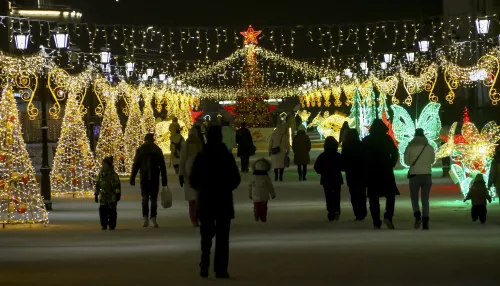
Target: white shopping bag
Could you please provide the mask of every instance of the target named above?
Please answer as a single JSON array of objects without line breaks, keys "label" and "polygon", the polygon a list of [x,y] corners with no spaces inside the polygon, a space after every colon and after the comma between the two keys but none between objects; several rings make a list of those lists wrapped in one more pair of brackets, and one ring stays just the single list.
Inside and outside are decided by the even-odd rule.
[{"label": "white shopping bag", "polygon": [[172,205],[172,194],[168,186],[164,186],[161,192],[161,204],[163,208],[170,208]]}]

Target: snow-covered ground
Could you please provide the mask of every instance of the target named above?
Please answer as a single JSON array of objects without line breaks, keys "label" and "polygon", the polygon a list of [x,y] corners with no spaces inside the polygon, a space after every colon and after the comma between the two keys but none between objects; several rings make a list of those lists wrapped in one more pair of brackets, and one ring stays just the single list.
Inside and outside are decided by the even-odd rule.
[{"label": "snow-covered ground", "polygon": [[347,189],[343,189],[343,212],[340,222],[327,222],[322,190],[317,175],[310,174],[308,182],[297,182],[295,172],[291,169],[286,174],[285,182],[276,184],[277,199],[270,202],[269,220],[266,224],[254,222],[252,214],[252,202],[248,199],[247,186],[250,175],[245,175],[242,185],[235,192],[236,218],[233,222],[231,235],[230,272],[234,278],[228,281],[203,280],[198,277],[199,247],[198,229],[191,227],[182,191],[174,177],[169,178],[174,197],[174,206],[170,209],[159,209],[159,229],[141,228],[140,194],[138,187],[131,187],[123,180],[124,197],[119,204],[117,231],[100,231],[97,207],[92,198],[86,199],[58,198],[53,201],[54,210],[50,214],[50,226],[28,228],[8,227],[0,231],[0,285],[212,285],[449,285],[500,285],[498,273],[500,252],[500,207],[498,201],[488,206],[488,220],[485,226],[470,221],[470,205],[462,203],[459,190],[447,179],[436,179],[432,192],[431,215],[431,230],[427,232],[412,229],[412,212],[404,172],[399,172],[401,196],[397,198],[395,224],[397,229],[374,231],[370,219],[363,222],[354,222]]}]

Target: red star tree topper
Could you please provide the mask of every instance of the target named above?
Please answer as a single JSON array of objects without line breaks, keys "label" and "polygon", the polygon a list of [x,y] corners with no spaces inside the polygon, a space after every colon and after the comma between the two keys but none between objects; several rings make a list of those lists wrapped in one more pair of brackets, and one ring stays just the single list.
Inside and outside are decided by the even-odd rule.
[{"label": "red star tree topper", "polygon": [[247,31],[240,32],[244,37],[244,43],[245,45],[252,44],[258,45],[258,41],[257,37],[261,34],[262,31],[255,31],[251,25],[250,25],[247,30]]}]

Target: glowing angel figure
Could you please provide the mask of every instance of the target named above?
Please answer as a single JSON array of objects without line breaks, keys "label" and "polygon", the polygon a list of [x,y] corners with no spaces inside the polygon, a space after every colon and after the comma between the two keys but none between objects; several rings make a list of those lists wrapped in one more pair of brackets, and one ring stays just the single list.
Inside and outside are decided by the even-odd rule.
[{"label": "glowing angel figure", "polygon": [[415,135],[415,130],[419,128],[423,129],[426,137],[428,140],[430,145],[436,150],[438,145],[434,142],[438,139],[441,128],[441,123],[439,115],[440,103],[429,103],[423,110],[415,125],[412,119],[406,110],[402,107],[398,105],[393,105],[391,106],[394,112],[393,125],[393,129],[395,137],[398,142],[398,147],[400,155],[400,162],[405,168],[409,168],[404,162],[404,153],[408,145],[413,139]]}]

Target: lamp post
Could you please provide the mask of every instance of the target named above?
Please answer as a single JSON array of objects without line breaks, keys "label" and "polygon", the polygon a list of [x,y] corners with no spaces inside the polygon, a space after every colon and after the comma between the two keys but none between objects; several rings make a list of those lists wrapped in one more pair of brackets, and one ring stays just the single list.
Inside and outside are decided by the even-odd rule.
[{"label": "lamp post", "polygon": [[389,53],[385,54],[384,55],[384,61],[387,65],[388,64],[392,62],[393,55]]},{"label": "lamp post", "polygon": [[147,76],[149,77],[153,77],[155,70],[152,68],[147,68],[146,71]]},{"label": "lamp post", "polygon": [[423,39],[418,42],[418,43],[420,51],[421,52],[428,52],[429,50],[430,45],[430,41],[426,39]]},{"label": "lamp post", "polygon": [[135,69],[135,63],[131,61],[125,64],[126,68],[126,72],[128,77],[132,76]]},{"label": "lamp post", "polygon": [[490,20],[485,17],[478,17],[475,22],[476,24],[477,33],[481,35],[485,35],[489,33]]},{"label": "lamp post", "polygon": [[14,35],[16,47],[19,50],[23,51],[27,49],[29,41],[30,35],[29,31],[19,31],[14,34]]},{"label": "lamp post", "polygon": [[414,62],[415,58],[415,53],[413,52],[407,52],[406,55],[407,61],[411,63],[412,62]]},{"label": "lamp post", "polygon": [[109,49],[102,49],[100,55],[101,60],[101,64],[105,65],[109,64],[111,56],[111,51],[110,53]]},{"label": "lamp post", "polygon": [[53,36],[56,47],[56,48],[61,49],[66,49],[68,45],[68,35],[66,32],[59,30],[57,30],[53,32]]},{"label": "lamp post", "polygon": [[[46,85],[42,85],[40,94],[41,100],[41,120],[42,142],[42,164],[40,169],[41,177],[41,194],[43,198],[46,209],[50,211],[52,210],[51,193],[50,175],[51,169],[49,162],[48,134],[47,106],[48,88]],[[47,70],[44,76],[43,74],[43,82],[47,82],[48,78],[48,72]]]}]

